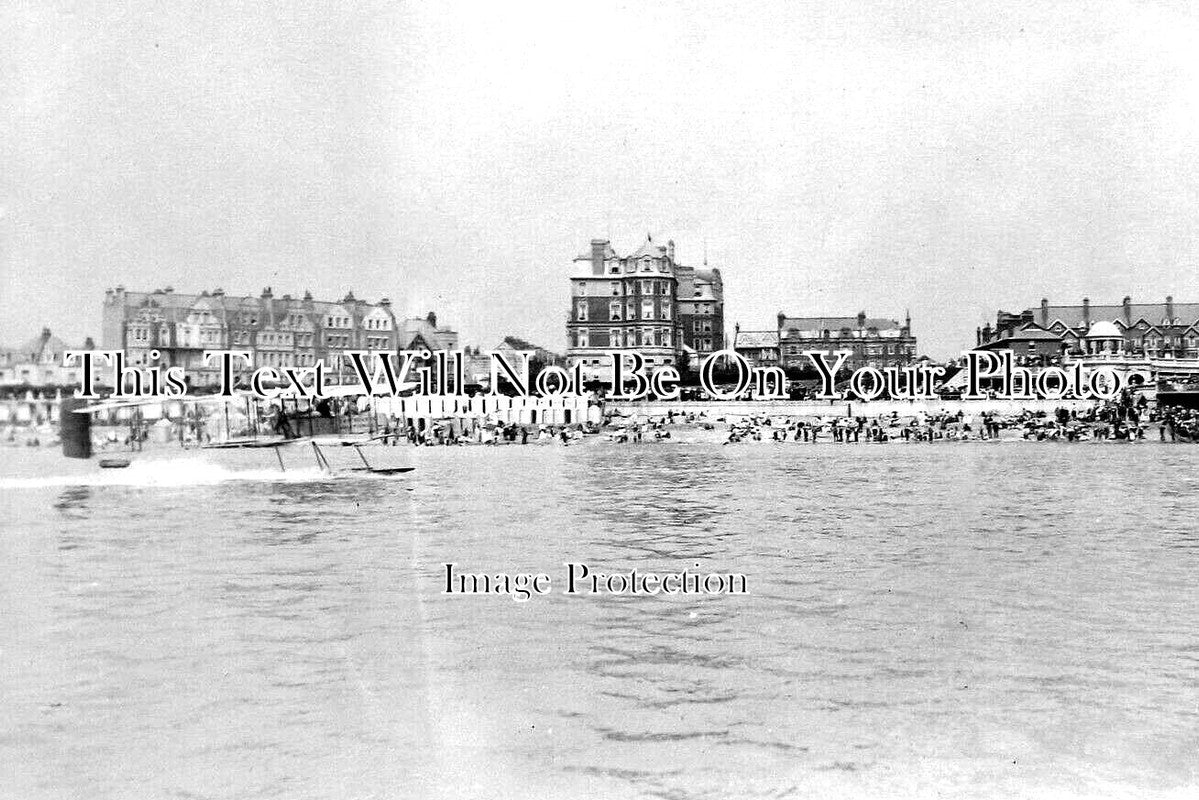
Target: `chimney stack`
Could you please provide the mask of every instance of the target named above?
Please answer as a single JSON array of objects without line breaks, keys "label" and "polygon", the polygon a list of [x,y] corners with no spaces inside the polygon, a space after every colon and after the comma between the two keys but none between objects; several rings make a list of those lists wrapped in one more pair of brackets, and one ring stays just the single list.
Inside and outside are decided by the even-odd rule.
[{"label": "chimney stack", "polygon": [[1083,297],[1083,321],[1084,327],[1089,331],[1091,324],[1090,302],[1089,298]]},{"label": "chimney stack", "polygon": [[859,311],[857,318],[857,324],[859,329],[863,328],[865,324],[866,317],[866,313],[863,311]]},{"label": "chimney stack", "polygon": [[1173,296],[1166,296],[1166,310],[1167,324],[1174,324],[1175,317]]},{"label": "chimney stack", "polygon": [[591,239],[591,252],[592,274],[596,276],[600,276],[604,274],[604,263],[609,241],[604,239]]},{"label": "chimney stack", "polygon": [[668,240],[667,247],[667,254],[670,261],[673,264],[675,257],[675,244],[672,240]]},{"label": "chimney stack", "polygon": [[1125,296],[1122,301],[1123,313],[1126,328],[1131,327],[1132,323],[1131,296]]},{"label": "chimney stack", "polygon": [[1042,327],[1048,327],[1049,323],[1049,303],[1047,298],[1041,298],[1041,321],[1040,323]]}]

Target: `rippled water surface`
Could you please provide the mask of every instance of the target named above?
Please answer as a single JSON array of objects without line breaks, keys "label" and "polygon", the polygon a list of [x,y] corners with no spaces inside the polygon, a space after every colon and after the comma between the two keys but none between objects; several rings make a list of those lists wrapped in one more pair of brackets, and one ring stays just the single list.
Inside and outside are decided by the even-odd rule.
[{"label": "rippled water surface", "polygon": [[[332,479],[294,468],[279,479],[268,453],[227,453],[202,464],[171,462],[102,474],[44,453],[6,450],[0,473],[0,704],[0,797],[104,798],[741,797],[1193,797],[1199,781],[1199,448],[1143,445],[618,446],[396,449],[417,471],[401,478]],[[560,594],[568,560],[604,570],[744,572],[748,596],[579,597]],[[441,594],[445,561],[474,572],[549,572],[556,591],[529,601]]]}]

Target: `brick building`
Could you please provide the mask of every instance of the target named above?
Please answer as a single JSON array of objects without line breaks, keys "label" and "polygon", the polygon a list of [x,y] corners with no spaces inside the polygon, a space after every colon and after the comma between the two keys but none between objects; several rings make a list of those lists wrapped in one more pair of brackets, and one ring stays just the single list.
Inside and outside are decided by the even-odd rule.
[{"label": "brick building", "polygon": [[824,352],[831,363],[839,352],[848,351],[849,356],[842,369],[851,370],[866,367],[909,366],[916,358],[916,339],[911,332],[910,314],[902,323],[892,319],[867,317],[864,311],[853,317],[789,317],[781,312],[777,316],[779,364],[785,368],[811,369],[811,360],[804,356],[804,352]]},{"label": "brick building", "polygon": [[724,349],[724,304],[722,279],[719,269],[708,269],[699,269],[679,265],[675,265],[675,273],[678,280],[677,299],[677,317],[683,347],[689,349],[693,364],[714,352]]},{"label": "brick building", "polygon": [[1175,303],[1172,297],[1166,297],[1164,303],[1135,304],[1127,295],[1120,304],[1094,305],[1085,297],[1080,305],[1055,306],[1043,298],[1039,308],[1029,308],[1017,313],[998,311],[994,328],[989,323],[976,331],[976,346],[985,349],[1011,349],[1032,356],[1040,356],[1082,354],[1087,348],[1086,340],[1093,326],[1099,323],[1110,323],[1116,326],[1122,338],[1121,351],[1130,355],[1152,357],[1199,358],[1199,303]]},{"label": "brick building", "polygon": [[[373,304],[357,298],[350,291],[339,301],[315,300],[309,292],[298,298],[287,295],[276,297],[269,286],[258,296],[233,296],[220,289],[193,294],[177,293],[170,287],[149,292],[133,292],[119,286],[106,292],[103,309],[102,348],[125,350],[129,366],[181,366],[193,386],[210,388],[219,385],[219,365],[203,365],[204,350],[235,349],[251,351],[254,366],[307,367],[323,361],[329,377],[340,382],[354,374],[350,365],[339,358],[342,350],[353,349],[392,353],[409,348],[415,342],[428,344],[434,348],[457,347],[457,333],[437,325],[435,316],[399,322],[387,298]],[[160,352],[157,360],[150,359],[152,349]]]},{"label": "brick building", "polygon": [[567,361],[570,366],[581,362],[588,377],[610,378],[609,361],[603,353],[608,350],[637,350],[652,365],[675,365],[680,342],[676,309],[678,283],[673,242],[658,247],[649,236],[638,250],[628,256],[618,256],[608,240],[592,239],[590,252],[574,259],[571,277],[571,307],[567,321]]}]

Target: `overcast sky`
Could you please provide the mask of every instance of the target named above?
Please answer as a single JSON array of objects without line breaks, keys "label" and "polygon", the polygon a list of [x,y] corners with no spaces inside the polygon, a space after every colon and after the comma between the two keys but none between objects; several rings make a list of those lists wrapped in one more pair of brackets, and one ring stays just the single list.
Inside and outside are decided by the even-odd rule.
[{"label": "overcast sky", "polygon": [[120,2],[5,3],[0,52],[0,343],[16,345],[47,325],[71,341],[97,335],[105,287],[282,292],[392,299],[411,315],[433,309],[470,344],[492,346],[509,333],[563,350],[568,266],[594,236],[607,236],[624,253],[646,236],[674,240],[683,263],[710,262],[725,274],[727,327],[769,328],[776,313],[902,315],[909,307],[922,352],[955,355],[994,312],[1052,302],[1199,299],[1199,138],[1197,134],[1197,15],[1188,2],[857,2],[541,4]]}]

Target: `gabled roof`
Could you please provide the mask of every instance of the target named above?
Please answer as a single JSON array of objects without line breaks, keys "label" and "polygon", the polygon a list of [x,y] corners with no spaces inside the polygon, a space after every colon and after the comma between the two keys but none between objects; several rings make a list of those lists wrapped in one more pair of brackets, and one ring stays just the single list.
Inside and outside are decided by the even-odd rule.
[{"label": "gabled roof", "polygon": [[45,328],[40,335],[24,343],[18,350],[20,356],[29,358],[33,361],[41,361],[47,354],[55,356],[68,348],[67,343],[60,338],[52,334],[49,329]]},{"label": "gabled roof", "polygon": [[[1047,306],[1049,324],[1059,319],[1064,324],[1073,328],[1086,327],[1085,307],[1081,305],[1057,306]],[[1144,319],[1152,324],[1160,324],[1167,318],[1167,308],[1165,303],[1153,304],[1129,304],[1129,315],[1133,321]],[[1090,305],[1089,310],[1089,317],[1092,322],[1103,320],[1121,322],[1125,320],[1125,307],[1121,305]],[[1186,324],[1199,319],[1199,303],[1174,303],[1174,317],[1181,320]],[[1033,315],[1033,319],[1041,320],[1041,307],[1026,309],[1024,313]]]},{"label": "gabled roof", "polygon": [[749,349],[774,348],[779,346],[779,335],[777,331],[738,331],[735,336],[734,349],[740,348]]},{"label": "gabled roof", "polygon": [[507,347],[519,351],[540,351],[545,349],[518,337],[512,336],[506,336],[501,343],[500,347]]},{"label": "gabled roof", "polygon": [[648,234],[646,240],[639,249],[629,256],[629,258],[638,259],[647,256],[654,258],[659,258],[665,256],[665,248],[655,245],[652,240],[652,236]]}]

